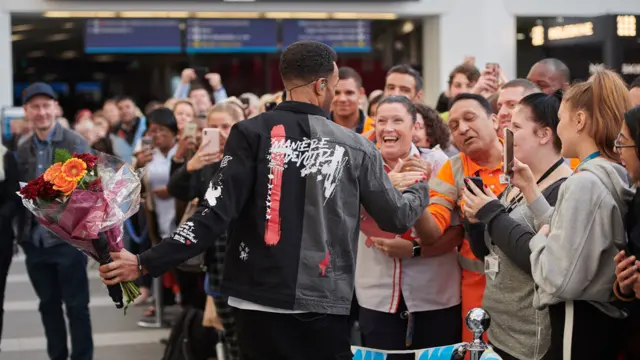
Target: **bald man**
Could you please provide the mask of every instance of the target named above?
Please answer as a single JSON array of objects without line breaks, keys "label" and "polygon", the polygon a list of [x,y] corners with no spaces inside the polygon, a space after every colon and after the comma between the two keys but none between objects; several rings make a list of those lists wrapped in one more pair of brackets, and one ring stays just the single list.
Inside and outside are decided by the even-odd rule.
[{"label": "bald man", "polygon": [[559,89],[567,89],[570,84],[570,69],[561,61],[554,58],[546,58],[533,65],[527,77],[528,80],[536,84],[544,93],[551,94]]}]

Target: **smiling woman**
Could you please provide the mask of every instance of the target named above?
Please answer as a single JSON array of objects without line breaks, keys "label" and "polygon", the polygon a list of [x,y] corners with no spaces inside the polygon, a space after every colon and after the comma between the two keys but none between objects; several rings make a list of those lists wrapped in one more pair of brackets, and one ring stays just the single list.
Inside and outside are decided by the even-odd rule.
[{"label": "smiling woman", "polygon": [[403,96],[390,96],[382,101],[378,107],[376,123],[375,129],[377,142],[380,146],[383,158],[388,165],[392,167],[396,164],[399,159],[407,157],[412,149],[412,145],[413,127],[417,118],[417,114],[415,106],[409,99]]},{"label": "smiling woman", "polygon": [[[367,239],[359,242],[356,265],[356,295],[361,307],[359,317],[365,346],[378,349],[394,350],[426,348],[455,343],[460,340],[460,288],[450,284],[460,283],[460,270],[453,247],[433,256],[421,250],[418,233],[412,229],[403,234],[395,234],[382,231],[363,208],[360,224],[361,235]],[[396,188],[402,190],[437,171],[430,162],[423,160],[419,151],[412,141],[417,115],[416,106],[405,96],[388,96],[378,106],[375,131],[387,174]],[[412,355],[394,355],[386,357],[390,360],[410,359]],[[407,333],[414,333],[409,342],[405,342]],[[410,289],[422,289],[419,293]]]}]

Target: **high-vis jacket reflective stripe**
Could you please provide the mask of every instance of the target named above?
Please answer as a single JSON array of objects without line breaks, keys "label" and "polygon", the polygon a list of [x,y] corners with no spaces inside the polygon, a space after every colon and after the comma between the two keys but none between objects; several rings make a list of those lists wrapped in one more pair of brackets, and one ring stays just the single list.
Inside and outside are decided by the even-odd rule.
[{"label": "high-vis jacket reflective stripe", "polygon": [[[457,225],[457,219],[463,217],[462,210],[464,206],[461,200],[461,189],[465,186],[464,182],[465,176],[481,176],[484,182],[497,196],[506,186],[499,181],[502,174],[501,168],[490,169],[479,166],[467,158],[465,154],[461,153],[449,159],[441,169],[437,175],[430,180],[430,202],[429,209],[442,231],[452,225]],[[463,341],[473,341],[473,334],[464,327],[464,318],[467,312],[473,308],[481,306],[486,281],[484,273],[484,263],[476,258],[473,254],[468,242],[465,238],[458,252],[458,258],[462,273],[461,283],[462,307],[461,321],[463,322]]]},{"label": "high-vis jacket reflective stripe", "polygon": [[[475,272],[480,274],[484,274],[484,263],[479,260],[474,256],[465,238],[458,254],[458,257],[461,268],[464,270]],[[464,181],[465,175],[462,154],[458,154],[450,159],[454,183],[453,189],[457,192],[465,186]],[[461,211],[460,207],[457,207],[458,211]],[[457,200],[458,196],[452,198]]]}]

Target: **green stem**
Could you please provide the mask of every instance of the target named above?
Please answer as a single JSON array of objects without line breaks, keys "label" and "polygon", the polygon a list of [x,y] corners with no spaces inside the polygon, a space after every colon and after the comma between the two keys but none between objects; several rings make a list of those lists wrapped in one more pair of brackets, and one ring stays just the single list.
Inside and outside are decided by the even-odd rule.
[{"label": "green stem", "polygon": [[125,282],[120,284],[123,291],[124,299],[125,300],[124,315],[126,315],[126,312],[129,304],[135,300],[141,294],[139,289],[134,283],[130,282]]}]

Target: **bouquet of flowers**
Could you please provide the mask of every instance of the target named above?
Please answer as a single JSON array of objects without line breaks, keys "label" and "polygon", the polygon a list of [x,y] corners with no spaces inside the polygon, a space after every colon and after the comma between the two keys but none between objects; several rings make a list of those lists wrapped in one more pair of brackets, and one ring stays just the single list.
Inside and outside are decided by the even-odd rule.
[{"label": "bouquet of flowers", "polygon": [[[134,171],[129,165],[114,157],[104,154],[95,155],[71,153],[63,149],[56,149],[53,163],[42,175],[23,186],[19,193],[25,207],[33,213],[39,223],[62,239],[103,265],[112,261],[110,253],[122,250],[123,225],[125,220],[137,212],[140,204],[141,174]],[[127,305],[140,295],[139,289],[130,281],[117,285],[108,287],[109,294],[118,309],[124,306],[123,297]]]}]

